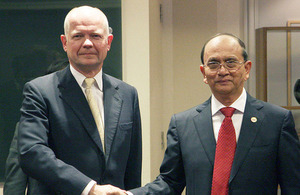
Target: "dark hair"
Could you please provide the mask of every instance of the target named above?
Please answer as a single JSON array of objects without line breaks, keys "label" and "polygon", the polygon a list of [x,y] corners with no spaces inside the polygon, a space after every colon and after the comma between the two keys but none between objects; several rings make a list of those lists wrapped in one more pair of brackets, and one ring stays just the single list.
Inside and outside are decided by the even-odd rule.
[{"label": "dark hair", "polygon": [[300,79],[298,79],[295,84],[294,89],[294,95],[298,103],[300,104]]},{"label": "dark hair", "polygon": [[248,56],[244,42],[239,38],[236,36],[230,33],[219,33],[215,35],[210,38],[204,45],[201,52],[201,61],[203,65],[204,63],[204,54],[205,48],[208,42],[217,37],[225,35],[235,38],[238,42],[241,47],[243,48],[242,55],[244,59],[244,61],[247,61],[248,60]]}]

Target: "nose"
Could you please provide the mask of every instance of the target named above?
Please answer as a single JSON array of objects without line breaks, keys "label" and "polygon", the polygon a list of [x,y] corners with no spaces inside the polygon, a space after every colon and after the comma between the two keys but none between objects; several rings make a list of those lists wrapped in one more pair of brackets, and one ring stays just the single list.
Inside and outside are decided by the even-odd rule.
[{"label": "nose", "polygon": [[91,40],[87,38],[88,39],[85,39],[83,46],[83,47],[88,48],[92,47],[93,45],[92,41]]},{"label": "nose", "polygon": [[229,74],[229,72],[227,68],[222,64],[220,64],[220,66],[218,70],[218,74]]}]

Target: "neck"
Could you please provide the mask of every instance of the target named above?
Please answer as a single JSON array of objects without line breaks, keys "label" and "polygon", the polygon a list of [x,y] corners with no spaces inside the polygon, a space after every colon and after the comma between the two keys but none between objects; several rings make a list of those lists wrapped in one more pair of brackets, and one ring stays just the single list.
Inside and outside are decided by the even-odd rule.
[{"label": "neck", "polygon": [[86,72],[78,71],[81,72],[85,77],[90,78],[92,78],[96,76],[100,71],[92,71]]},{"label": "neck", "polygon": [[231,105],[241,96],[242,92],[241,93],[235,96],[227,94],[221,94],[215,95],[214,93],[215,98],[221,103],[227,107],[229,107]]},{"label": "neck", "polygon": [[92,78],[96,76],[94,75],[97,75],[101,70],[102,66],[96,66],[98,67],[90,66],[82,66],[79,68],[75,66],[74,66],[71,64],[74,69],[75,69],[86,77],[88,78]]},{"label": "neck", "polygon": [[235,100],[229,99],[227,99],[223,100],[225,99],[220,99],[216,97],[217,100],[221,102],[221,103],[227,107],[228,107],[233,104],[236,99]]}]

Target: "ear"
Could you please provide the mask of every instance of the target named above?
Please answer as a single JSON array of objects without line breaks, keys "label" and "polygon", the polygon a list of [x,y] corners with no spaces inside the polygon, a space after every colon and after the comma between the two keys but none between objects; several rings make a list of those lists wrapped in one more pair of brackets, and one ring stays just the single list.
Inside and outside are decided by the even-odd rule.
[{"label": "ear", "polygon": [[67,45],[66,47],[67,40],[65,35],[61,35],[60,37],[64,51],[67,52]]},{"label": "ear", "polygon": [[111,44],[113,39],[113,35],[111,34],[109,34],[108,37],[108,46],[107,50],[109,51],[111,47]]},{"label": "ear", "polygon": [[244,79],[245,81],[249,79],[247,78],[249,78],[252,65],[252,62],[249,60],[245,62],[245,67],[244,65],[245,69],[245,75]]},{"label": "ear", "polygon": [[203,78],[204,83],[208,84],[206,75],[204,66],[202,65],[200,65],[200,71],[201,71],[204,78],[204,80]]}]

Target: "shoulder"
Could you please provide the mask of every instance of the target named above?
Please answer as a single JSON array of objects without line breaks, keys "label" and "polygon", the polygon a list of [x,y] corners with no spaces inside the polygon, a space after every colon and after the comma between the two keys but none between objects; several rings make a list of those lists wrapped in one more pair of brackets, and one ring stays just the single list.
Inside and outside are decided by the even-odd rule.
[{"label": "shoulder", "polygon": [[[250,97],[250,98],[247,99],[246,107],[244,112],[246,117],[250,117],[253,115],[255,115],[263,120],[265,124],[275,126],[281,126],[284,124],[290,124],[294,126],[294,119],[291,111],[279,106]],[[294,127],[290,127],[293,128],[295,128]]]},{"label": "shoulder", "polygon": [[290,111],[284,108],[277,105],[260,100],[257,99],[249,95],[248,96],[246,108],[248,106],[252,106],[259,110],[263,111],[265,114],[274,115],[285,115],[289,113]]},{"label": "shoulder", "polygon": [[54,94],[58,93],[60,84],[61,84],[61,80],[60,77],[59,72],[56,72],[43,76],[38,77],[26,83],[24,86],[23,94],[25,95],[32,94],[36,94],[34,95],[38,97],[41,96],[46,96],[44,97],[50,96]]},{"label": "shoulder", "polygon": [[191,119],[200,114],[204,111],[208,111],[207,109],[211,110],[210,109],[210,99],[208,99],[208,100],[201,104],[193,107],[181,112],[177,113],[173,115],[174,118],[182,120],[186,120],[190,118]]},{"label": "shoulder", "polygon": [[69,68],[64,68],[64,69],[51,73],[41,76],[38,77],[28,82],[29,85],[43,86],[47,85],[47,86],[56,84],[62,80],[71,77],[71,74]]}]

